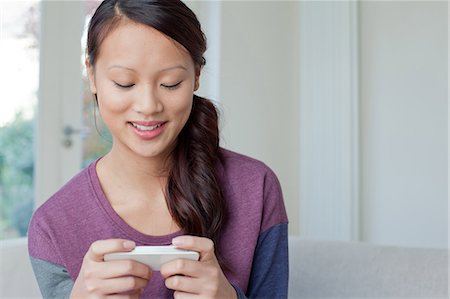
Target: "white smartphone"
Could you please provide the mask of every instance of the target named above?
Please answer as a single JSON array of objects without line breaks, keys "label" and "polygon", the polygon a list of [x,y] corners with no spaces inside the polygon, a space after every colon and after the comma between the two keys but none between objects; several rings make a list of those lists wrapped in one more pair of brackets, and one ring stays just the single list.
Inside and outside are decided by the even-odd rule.
[{"label": "white smartphone", "polygon": [[174,246],[136,246],[132,251],[128,252],[119,252],[111,253],[104,255],[104,261],[121,260],[134,260],[142,263],[147,265],[154,271],[159,271],[163,264],[176,259],[186,259],[198,261],[200,256],[198,252],[187,250],[179,249]]}]

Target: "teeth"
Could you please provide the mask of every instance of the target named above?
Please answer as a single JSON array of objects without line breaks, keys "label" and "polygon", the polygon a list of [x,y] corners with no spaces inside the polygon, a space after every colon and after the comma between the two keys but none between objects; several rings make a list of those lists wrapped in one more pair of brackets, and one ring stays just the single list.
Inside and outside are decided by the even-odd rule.
[{"label": "teeth", "polygon": [[154,126],[146,126],[140,125],[133,123],[131,123],[132,125],[140,130],[145,131],[150,131],[155,129],[161,126],[163,124],[159,124]]}]

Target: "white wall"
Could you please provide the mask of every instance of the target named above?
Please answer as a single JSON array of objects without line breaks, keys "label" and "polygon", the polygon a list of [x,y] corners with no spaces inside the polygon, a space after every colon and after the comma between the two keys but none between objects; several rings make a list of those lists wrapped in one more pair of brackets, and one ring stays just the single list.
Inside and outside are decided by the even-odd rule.
[{"label": "white wall", "polygon": [[[359,152],[360,158],[359,239],[370,243],[425,247],[447,247],[447,125],[447,30],[447,6],[446,2],[382,1],[360,1],[358,17],[360,69],[360,129]],[[308,214],[307,207],[301,203],[299,186],[300,176],[299,129],[300,119],[299,103],[300,91],[298,86],[300,69],[306,63],[300,60],[300,2],[230,2],[221,2],[220,12],[219,99],[223,111],[222,120],[223,146],[263,160],[276,171],[282,184],[290,220],[290,234],[302,234],[300,212]]]},{"label": "white wall", "polygon": [[222,108],[222,128],[223,146],[263,161],[275,171],[281,183],[289,219],[289,234],[298,234],[298,204],[299,192],[298,188],[299,172],[299,110],[298,102],[299,92],[298,88],[299,74],[299,49],[298,2],[260,2],[229,1],[222,3],[222,12],[220,74],[220,104]]},{"label": "white wall", "polygon": [[357,3],[348,1],[323,2],[319,1],[303,1],[300,6],[300,95],[298,100],[300,104],[300,168],[299,191],[300,209],[299,214],[300,234],[306,238],[347,241],[351,240],[356,241],[359,237],[359,142],[358,137],[359,121],[358,108],[359,104],[358,91],[358,58]]},{"label": "white wall", "polygon": [[374,243],[443,248],[447,246],[447,220],[448,216],[447,195],[447,67],[448,63],[447,34],[447,3],[427,1],[420,2],[412,1],[393,2],[389,1],[362,1],[360,7],[361,133],[361,165],[362,181],[361,216],[362,240]]}]

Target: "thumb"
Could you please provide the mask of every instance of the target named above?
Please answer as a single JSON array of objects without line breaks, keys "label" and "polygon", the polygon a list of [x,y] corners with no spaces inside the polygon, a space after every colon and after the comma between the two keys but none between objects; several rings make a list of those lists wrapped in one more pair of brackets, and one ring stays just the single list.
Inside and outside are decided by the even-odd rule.
[{"label": "thumb", "polygon": [[130,240],[122,239],[109,239],[107,240],[99,240],[92,243],[86,255],[87,258],[94,261],[99,262],[103,261],[104,255],[109,253],[116,252],[125,252],[133,250],[136,246],[135,242]]},{"label": "thumb", "polygon": [[199,252],[200,256],[200,261],[207,261],[216,259],[214,251],[214,242],[210,239],[203,237],[192,236],[188,235],[180,236],[173,238],[171,243],[176,246],[176,248],[195,251]]}]

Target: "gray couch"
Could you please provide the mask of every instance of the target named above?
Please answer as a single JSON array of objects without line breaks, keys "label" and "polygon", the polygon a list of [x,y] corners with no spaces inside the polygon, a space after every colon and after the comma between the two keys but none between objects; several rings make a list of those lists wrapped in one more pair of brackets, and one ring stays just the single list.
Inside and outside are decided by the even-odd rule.
[{"label": "gray couch", "polygon": [[372,245],[361,243],[351,242],[319,241],[303,240],[297,237],[291,237],[289,241],[290,271],[289,298],[428,298],[449,298],[449,251],[442,249],[425,249]]},{"label": "gray couch", "polygon": [[[297,237],[290,237],[289,243],[290,249],[290,277],[289,294],[290,298],[408,298],[448,298],[448,250],[417,249],[379,246],[348,242],[316,241],[303,240]],[[28,258],[25,239],[5,243],[0,241],[1,258],[0,273],[0,298],[39,298],[40,294]]]}]

